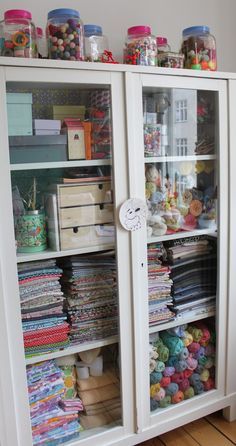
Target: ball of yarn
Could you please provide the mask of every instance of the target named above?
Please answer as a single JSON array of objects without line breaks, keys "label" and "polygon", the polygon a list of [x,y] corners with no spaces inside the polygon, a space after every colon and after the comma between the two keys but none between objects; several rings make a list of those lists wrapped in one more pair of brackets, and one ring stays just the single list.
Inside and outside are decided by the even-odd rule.
[{"label": "ball of yarn", "polygon": [[177,393],[179,389],[179,387],[177,383],[172,382],[168,387],[167,385],[166,391],[166,395],[170,395],[171,396]]},{"label": "ball of yarn", "polygon": [[156,363],[155,371],[158,372],[163,372],[165,370],[165,366],[164,362],[157,360]]},{"label": "ball of yarn", "polygon": [[190,383],[188,379],[186,378],[181,382],[179,384],[179,390],[181,390],[183,392],[189,388],[190,387]]},{"label": "ball of yarn", "polygon": [[160,389],[160,385],[161,384],[157,383],[150,386],[150,397],[153,398]]},{"label": "ball of yarn", "polygon": [[205,348],[205,355],[208,356],[214,356],[215,354],[215,348],[210,342]]},{"label": "ball of yarn", "polygon": [[157,350],[159,356],[159,360],[163,362],[166,362],[168,360],[169,356],[169,349],[163,343],[161,339],[160,339],[154,343],[155,346]]},{"label": "ball of yarn", "polygon": [[178,357],[179,360],[185,360],[187,359],[189,355],[189,351],[187,347],[183,347],[183,348],[179,354]]},{"label": "ball of yarn", "polygon": [[183,381],[184,377],[183,372],[177,372],[173,374],[171,378],[171,381],[178,384]]},{"label": "ball of yarn", "polygon": [[208,359],[206,356],[201,356],[198,360],[198,364],[203,365],[205,367],[206,364]]},{"label": "ball of yarn", "polygon": [[189,325],[188,330],[192,335],[193,337],[193,341],[198,342],[199,342],[202,337],[202,330],[197,328],[198,327],[190,326]]},{"label": "ball of yarn", "polygon": [[194,391],[196,395],[200,394],[204,392],[204,386],[202,382],[198,382],[193,386],[194,390]]},{"label": "ball of yarn", "polygon": [[159,388],[161,389],[154,395],[153,399],[156,401],[161,401],[165,396],[165,390],[163,388]]},{"label": "ball of yarn", "polygon": [[193,373],[189,379],[191,385],[194,387],[196,384],[201,382],[200,377],[201,376],[197,373]]},{"label": "ball of yarn", "polygon": [[160,383],[161,387],[165,387],[164,388],[168,386],[171,382],[171,378],[167,376],[165,378],[165,376],[161,379]]},{"label": "ball of yarn", "polygon": [[186,379],[187,377],[187,379],[193,374],[193,370],[187,369],[183,372],[184,379]]},{"label": "ball of yarn", "polygon": [[178,392],[171,397],[171,400],[172,404],[177,404],[181,402],[181,400],[182,402],[184,398],[184,394],[183,392],[179,390]]},{"label": "ball of yarn", "polygon": [[209,370],[205,369],[204,369],[200,375],[200,377],[201,381],[206,382],[209,378],[210,374]]},{"label": "ball of yarn", "polygon": [[194,395],[194,391],[193,387],[190,386],[189,388],[184,391],[184,399],[188,399],[193,397]]},{"label": "ball of yarn", "polygon": [[176,356],[170,356],[166,364],[167,367],[174,368],[175,371],[174,364],[176,360]]},{"label": "ball of yarn", "polygon": [[184,336],[181,338],[183,343],[185,347],[187,347],[193,342],[193,338],[191,334],[190,332],[189,334],[189,332],[185,330],[184,332]]},{"label": "ball of yarn", "polygon": [[172,376],[175,372],[175,368],[170,366],[166,366],[164,372],[163,370],[163,375],[166,376]]},{"label": "ball of yarn", "polygon": [[168,332],[164,331],[160,333],[160,336],[164,344],[168,347],[170,355],[172,356],[174,355],[178,355],[184,346],[182,341],[179,337],[170,335]]},{"label": "ball of yarn", "polygon": [[205,368],[210,369],[213,365],[214,367],[215,361],[213,357],[207,357],[207,361],[205,363]]},{"label": "ball of yarn", "polygon": [[187,368],[190,370],[195,370],[198,365],[198,363],[196,359],[191,356],[190,355],[188,359],[187,357],[186,364],[187,362]]},{"label": "ball of yarn", "polygon": [[171,403],[171,397],[170,395],[166,395],[159,403],[160,408],[164,408],[168,407]]},{"label": "ball of yarn", "polygon": [[193,354],[197,353],[200,348],[200,343],[193,341],[188,347],[188,351],[191,353],[195,353]]},{"label": "ball of yarn", "polygon": [[194,358],[198,360],[202,357],[206,356],[205,355],[205,349],[202,345],[194,355]]},{"label": "ball of yarn", "polygon": [[153,384],[155,384],[161,381],[162,379],[162,373],[160,372],[155,372],[155,371],[151,373],[150,376],[150,382],[151,386]]},{"label": "ball of yarn", "polygon": [[182,338],[184,335],[184,333],[187,327],[187,324],[184,324],[176,327],[172,327],[168,329],[167,330],[168,333],[174,336],[177,336]]},{"label": "ball of yarn", "polygon": [[207,391],[211,390],[215,388],[215,382],[213,378],[211,377],[209,377],[207,381],[203,382],[205,392],[206,391]]},{"label": "ball of yarn", "polygon": [[173,364],[177,373],[179,372],[183,372],[188,366],[186,360],[180,360],[176,359]]},{"label": "ball of yarn", "polygon": [[195,372],[199,374],[200,375],[202,373],[205,368],[203,365],[199,364],[198,363],[197,369],[196,367]]},{"label": "ball of yarn", "polygon": [[159,405],[158,401],[154,400],[151,398],[150,401],[150,410],[152,411],[156,410],[159,406]]}]

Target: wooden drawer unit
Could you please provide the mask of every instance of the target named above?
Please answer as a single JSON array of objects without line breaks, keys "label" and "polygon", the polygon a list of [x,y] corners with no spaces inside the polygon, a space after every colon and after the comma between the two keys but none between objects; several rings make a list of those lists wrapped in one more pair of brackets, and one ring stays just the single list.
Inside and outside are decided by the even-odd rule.
[{"label": "wooden drawer unit", "polygon": [[[108,181],[97,183],[92,182],[90,183],[72,184],[56,184],[52,186],[50,195],[52,203],[52,197],[54,195],[56,203],[56,209],[52,210],[52,204],[47,206],[47,218],[51,225],[53,224],[59,240],[59,245],[57,249],[63,250],[81,248],[88,246],[97,246],[106,244],[110,244],[114,242],[114,227],[111,225],[114,219],[112,198],[111,183]],[[49,243],[51,238],[51,246],[55,248],[55,237],[53,235],[49,237]]]},{"label": "wooden drawer unit", "polygon": [[110,225],[102,225],[104,226],[96,225],[91,226],[86,226],[63,229],[60,230],[60,238],[61,250],[73,249],[77,247],[83,248],[91,246],[101,246],[114,243],[114,226]]},{"label": "wooden drawer unit", "polygon": [[111,183],[109,182],[96,184],[66,185],[58,186],[58,193],[59,205],[60,207],[77,206],[90,205],[104,203],[111,203],[112,201]]},{"label": "wooden drawer unit", "polygon": [[59,208],[59,216],[60,228],[67,228],[81,226],[85,226],[97,224],[111,223],[113,220],[113,204],[99,204],[101,205],[82,206],[63,208]]}]

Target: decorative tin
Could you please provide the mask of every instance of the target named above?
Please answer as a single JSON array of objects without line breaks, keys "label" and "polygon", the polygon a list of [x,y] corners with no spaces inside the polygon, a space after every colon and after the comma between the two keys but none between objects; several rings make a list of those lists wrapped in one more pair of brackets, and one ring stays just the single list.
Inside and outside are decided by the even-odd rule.
[{"label": "decorative tin", "polygon": [[47,247],[47,242],[46,223],[44,211],[38,210],[28,211],[23,215],[15,217],[15,234],[17,245],[17,251],[19,252],[26,253],[44,251]]}]

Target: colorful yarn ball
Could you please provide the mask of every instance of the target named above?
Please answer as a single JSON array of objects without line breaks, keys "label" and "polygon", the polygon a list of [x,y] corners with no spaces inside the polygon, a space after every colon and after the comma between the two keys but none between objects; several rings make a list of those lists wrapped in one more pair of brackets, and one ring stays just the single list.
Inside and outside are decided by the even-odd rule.
[{"label": "colorful yarn ball", "polygon": [[183,381],[184,377],[183,372],[176,372],[176,373],[172,375],[171,380],[173,382],[178,384]]},{"label": "colorful yarn ball", "polygon": [[185,390],[186,390],[190,387],[190,383],[188,379],[186,378],[181,382],[179,384],[179,390],[182,390],[180,391],[185,392]]},{"label": "colorful yarn ball", "polygon": [[179,390],[178,392],[171,397],[171,400],[172,404],[177,404],[184,400],[184,394],[183,392]]},{"label": "colorful yarn ball", "polygon": [[190,326],[189,325],[188,330],[192,335],[193,337],[193,341],[198,342],[199,342],[202,337],[202,330],[197,328],[197,327]]},{"label": "colorful yarn ball", "polygon": [[170,395],[166,395],[159,403],[160,408],[165,408],[169,406],[170,404],[171,406],[171,397]]},{"label": "colorful yarn ball", "polygon": [[198,361],[194,358],[190,356],[189,355],[189,359],[188,357],[186,361],[187,365],[187,368],[190,370],[195,370],[198,365]]},{"label": "colorful yarn ball", "polygon": [[175,373],[175,368],[171,366],[166,366],[165,370],[163,371],[163,375],[166,376],[170,377],[171,376]]},{"label": "colorful yarn ball", "polygon": [[188,369],[187,361],[185,360],[180,360],[176,359],[173,365],[174,365],[175,369],[177,373],[179,372],[183,372],[187,367]]},{"label": "colorful yarn ball", "polygon": [[171,378],[168,376],[164,377],[163,377],[160,382],[161,387],[165,387],[164,388],[168,386],[171,382]]},{"label": "colorful yarn ball", "polygon": [[200,375],[200,377],[201,381],[205,382],[209,379],[210,375],[210,374],[209,370],[205,369],[204,369]]},{"label": "colorful yarn ball", "polygon": [[187,379],[193,374],[193,370],[187,369],[183,372],[184,379],[186,379],[187,377]]},{"label": "colorful yarn ball", "polygon": [[159,383],[158,383],[151,385],[150,390],[150,395],[152,399],[159,391],[160,389],[161,388]]},{"label": "colorful yarn ball", "polygon": [[159,383],[162,379],[162,373],[160,372],[153,371],[150,375],[150,382],[151,386],[153,384]]},{"label": "colorful yarn ball", "polygon": [[181,338],[183,343],[185,347],[187,347],[193,342],[193,338],[191,334],[190,332],[189,334],[189,332],[185,330],[184,332],[184,336]]},{"label": "colorful yarn ball", "polygon": [[189,388],[184,391],[184,399],[189,399],[193,397],[195,393],[194,394],[194,390],[193,387],[190,386]]},{"label": "colorful yarn ball", "polygon": [[179,354],[178,357],[179,360],[185,360],[187,359],[189,355],[189,351],[187,347],[183,347],[183,348]]},{"label": "colorful yarn ball", "polygon": [[177,393],[179,389],[179,387],[177,383],[172,382],[166,389],[166,395],[170,395],[171,396]]},{"label": "colorful yarn ball", "polygon": [[156,410],[159,406],[159,405],[158,401],[154,400],[151,398],[150,401],[150,410],[152,411]]},{"label": "colorful yarn ball", "polygon": [[215,361],[213,357],[208,357],[206,362],[205,364],[205,368],[209,369],[213,366],[215,365]]},{"label": "colorful yarn ball", "polygon": [[161,389],[154,395],[153,399],[156,401],[161,401],[165,396],[165,390],[163,388],[159,388]]},{"label": "colorful yarn ball", "polygon": [[155,371],[158,372],[163,372],[165,370],[165,366],[164,362],[157,360],[156,363]]},{"label": "colorful yarn ball", "polygon": [[172,356],[174,355],[178,355],[181,351],[184,345],[182,341],[179,337],[170,335],[170,334],[164,331],[160,333],[160,336],[163,341],[164,344],[168,347],[170,355]]},{"label": "colorful yarn ball", "polygon": [[200,348],[200,344],[197,342],[193,341],[188,347],[188,351],[191,353],[196,354]]},{"label": "colorful yarn ball", "polygon": [[211,377],[209,377],[209,379],[207,381],[203,382],[205,392],[206,391],[207,391],[211,390],[215,388],[215,382],[213,378]]}]

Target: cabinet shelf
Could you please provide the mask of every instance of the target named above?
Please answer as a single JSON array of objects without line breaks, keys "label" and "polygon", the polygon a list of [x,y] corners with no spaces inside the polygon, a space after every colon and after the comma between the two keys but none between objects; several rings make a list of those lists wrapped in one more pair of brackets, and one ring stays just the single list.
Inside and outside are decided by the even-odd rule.
[{"label": "cabinet shelf", "polygon": [[102,245],[91,247],[92,246],[81,248],[79,250],[79,248],[71,250],[61,251],[55,251],[48,249],[42,252],[30,253],[23,253],[17,254],[17,263],[40,260],[63,257],[82,254],[96,252],[106,251],[114,249],[114,245],[112,244],[104,244],[106,245]]},{"label": "cabinet shelf", "polygon": [[112,163],[111,159],[99,159],[95,160],[85,160],[67,161],[53,162],[33,163],[11,164],[10,166],[10,170],[13,171],[31,170],[46,169],[68,168],[77,167],[85,167],[100,166],[111,165]]},{"label": "cabinet shelf", "polygon": [[195,236],[199,236],[206,235],[216,238],[217,236],[217,232],[216,230],[208,229],[198,229],[200,230],[188,231],[184,231],[162,236],[152,237],[148,238],[147,242],[148,244],[153,243],[170,240],[172,240],[184,238],[190,238]]},{"label": "cabinet shelf", "polygon": [[57,358],[89,350],[110,345],[115,344],[117,343],[119,339],[118,336],[113,336],[102,340],[87,342],[83,344],[80,344],[50,353],[35,356],[28,358],[25,359],[26,365],[32,364],[43,361]]},{"label": "cabinet shelf", "polygon": [[202,161],[215,160],[217,159],[216,155],[194,155],[190,156],[170,156],[150,157],[145,157],[145,163],[157,163],[176,162],[197,161]]},{"label": "cabinet shelf", "polygon": [[215,316],[215,311],[213,310],[208,311],[204,311],[204,309],[199,309],[195,310],[186,312],[186,315],[182,315],[178,316],[173,320],[168,322],[164,322],[160,324],[156,324],[155,326],[149,327],[149,334],[154,333],[161,331],[166,330],[170,328],[196,321],[210,317]]}]

